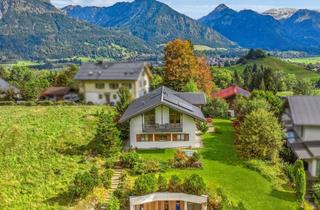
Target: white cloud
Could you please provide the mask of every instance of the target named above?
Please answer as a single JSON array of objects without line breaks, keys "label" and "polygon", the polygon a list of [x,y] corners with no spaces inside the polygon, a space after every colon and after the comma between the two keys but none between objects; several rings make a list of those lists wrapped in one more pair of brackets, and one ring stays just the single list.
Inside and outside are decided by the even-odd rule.
[{"label": "white cloud", "polygon": [[51,3],[59,7],[61,7],[69,5],[74,5],[91,6],[109,6],[115,4],[117,2],[119,2],[119,0],[51,0]]}]

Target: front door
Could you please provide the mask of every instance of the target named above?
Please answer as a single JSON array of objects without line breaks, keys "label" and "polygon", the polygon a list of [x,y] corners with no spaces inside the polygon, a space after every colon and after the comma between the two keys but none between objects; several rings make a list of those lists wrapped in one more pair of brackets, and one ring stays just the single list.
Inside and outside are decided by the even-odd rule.
[{"label": "front door", "polygon": [[106,104],[110,104],[110,94],[109,93],[105,93]]},{"label": "front door", "polygon": [[176,204],[176,210],[180,210],[180,201],[177,201]]}]

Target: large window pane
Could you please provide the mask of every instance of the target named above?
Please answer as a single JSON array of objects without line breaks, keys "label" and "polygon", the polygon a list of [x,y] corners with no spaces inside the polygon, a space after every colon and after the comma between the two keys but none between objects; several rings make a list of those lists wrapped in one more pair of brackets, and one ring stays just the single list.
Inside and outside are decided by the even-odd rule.
[{"label": "large window pane", "polygon": [[181,113],[180,113],[177,111],[171,109],[170,108],[169,113],[170,124],[180,124],[181,122]]},{"label": "large window pane", "polygon": [[144,124],[147,125],[154,125],[155,123],[155,109],[154,109],[150,111],[145,113],[144,116]]}]

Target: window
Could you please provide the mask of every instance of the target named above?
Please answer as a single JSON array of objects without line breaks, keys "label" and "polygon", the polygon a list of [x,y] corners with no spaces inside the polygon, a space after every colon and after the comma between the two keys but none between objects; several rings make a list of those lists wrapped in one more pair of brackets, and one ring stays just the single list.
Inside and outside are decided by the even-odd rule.
[{"label": "window", "polygon": [[109,85],[110,89],[118,89],[119,88],[119,84],[117,83],[110,83]]},{"label": "window", "polygon": [[113,94],[113,99],[116,100],[117,99],[117,95],[115,94]]},{"label": "window", "polygon": [[132,84],[130,83],[122,83],[122,86],[128,88],[128,89],[132,89]]},{"label": "window", "polygon": [[103,99],[103,95],[101,94],[100,93],[98,97],[100,98],[98,99]]},{"label": "window", "polygon": [[180,201],[176,201],[176,210],[181,210],[180,207]]},{"label": "window", "polygon": [[153,140],[153,135],[151,134],[137,134],[136,137],[137,142],[152,142]]},{"label": "window", "polygon": [[170,109],[169,112],[169,118],[170,124],[180,124],[181,122],[181,114],[177,111]]},{"label": "window", "polygon": [[155,109],[154,109],[150,111],[149,111],[144,114],[144,124],[147,125],[155,125]]},{"label": "window", "polygon": [[154,135],[155,141],[159,142],[166,141],[171,141],[171,135],[169,134],[156,134]]},{"label": "window", "polygon": [[189,141],[189,134],[172,134],[172,137],[173,141]]},{"label": "window", "polygon": [[147,84],[147,81],[145,79],[144,81],[144,86],[148,85]]},{"label": "window", "polygon": [[105,84],[103,83],[97,83],[95,85],[97,90],[98,89],[104,89],[105,88]]}]

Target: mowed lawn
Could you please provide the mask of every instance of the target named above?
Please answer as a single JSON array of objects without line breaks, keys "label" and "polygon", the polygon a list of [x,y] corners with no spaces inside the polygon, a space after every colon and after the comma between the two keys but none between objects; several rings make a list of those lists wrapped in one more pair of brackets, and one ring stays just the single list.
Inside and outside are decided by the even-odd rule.
[{"label": "mowed lawn", "polygon": [[[216,134],[206,134],[204,137],[204,148],[199,150],[202,156],[203,169],[189,169],[187,170],[171,169],[164,174],[169,177],[174,174],[184,177],[188,176],[194,173],[201,175],[205,180],[210,190],[213,190],[217,188],[222,188],[232,201],[238,202],[242,201],[249,210],[276,210],[297,209],[297,205],[295,195],[292,191],[280,190],[276,190],[273,188],[273,184],[257,172],[249,169],[244,166],[244,161],[240,159],[234,149],[233,143],[234,139],[234,131],[231,122],[227,120],[215,120],[215,126],[219,132]],[[138,152],[145,158],[151,159],[166,160],[172,158],[176,150],[169,149],[164,150],[144,150]]]},{"label": "mowed lawn", "polygon": [[[108,108],[94,106],[30,107],[14,106],[9,107],[0,107],[0,209],[67,209],[69,200],[62,195],[67,191],[77,172],[89,170],[93,163],[86,158],[77,148],[88,143],[94,136],[96,124],[96,120],[95,113],[99,110]],[[63,204],[59,203],[63,200]]]}]

